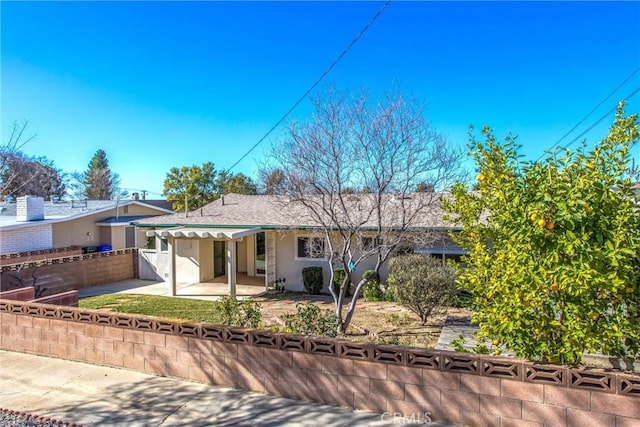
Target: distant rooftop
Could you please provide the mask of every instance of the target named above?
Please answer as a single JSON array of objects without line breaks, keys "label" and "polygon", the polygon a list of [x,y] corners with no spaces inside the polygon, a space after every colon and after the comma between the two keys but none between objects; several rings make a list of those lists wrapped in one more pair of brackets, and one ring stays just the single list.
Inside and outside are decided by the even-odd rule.
[{"label": "distant rooftop", "polygon": [[[165,201],[137,200],[123,199],[125,200],[70,200],[54,202],[50,201],[44,202],[44,218],[41,222],[55,222],[69,218],[88,215],[98,212],[134,204],[145,205],[158,209],[164,210],[168,213],[171,212],[171,207],[165,207],[162,202],[170,203]],[[0,227],[7,227],[15,225],[25,225],[30,222],[16,221],[17,203],[2,201],[0,204]]]}]

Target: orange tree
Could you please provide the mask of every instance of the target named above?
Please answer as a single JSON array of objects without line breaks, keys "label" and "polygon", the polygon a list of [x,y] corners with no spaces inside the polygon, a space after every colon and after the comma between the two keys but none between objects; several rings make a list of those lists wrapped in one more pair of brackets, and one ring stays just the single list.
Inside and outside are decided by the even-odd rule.
[{"label": "orange tree", "polygon": [[630,148],[639,138],[637,115],[625,116],[621,105],[608,135],[590,152],[583,145],[578,151],[560,150],[549,154],[542,161],[524,162],[518,155],[518,148],[512,136],[498,143],[489,128],[483,128],[484,143],[471,139],[471,153],[479,170],[476,189],[471,191],[461,183],[455,184],[450,198],[442,201],[449,217],[464,228],[455,238],[468,251],[467,266],[459,278],[459,284],[473,293],[478,311],[474,318],[479,326],[478,339],[484,341],[491,340],[494,352],[507,349],[529,359],[571,364],[580,363],[584,352],[592,353],[599,351],[612,356],[635,358],[639,356],[640,332],[640,262],[640,206],[632,191],[629,175]]}]

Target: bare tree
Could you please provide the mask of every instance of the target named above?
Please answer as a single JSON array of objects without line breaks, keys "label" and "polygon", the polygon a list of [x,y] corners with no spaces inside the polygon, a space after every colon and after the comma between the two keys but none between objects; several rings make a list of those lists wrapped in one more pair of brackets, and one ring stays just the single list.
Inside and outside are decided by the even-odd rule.
[{"label": "bare tree", "polygon": [[[346,273],[340,289],[329,288],[334,300],[339,333],[343,333],[350,324],[356,305],[356,298],[371,276],[364,277],[357,283],[353,297],[344,316],[343,307],[346,290],[351,284],[355,268],[366,259],[374,258],[376,275],[393,252],[402,245],[432,239],[433,233],[415,231],[437,227],[440,219],[439,193],[462,176],[461,162],[463,151],[449,144],[429,125],[417,103],[395,92],[386,94],[382,99],[373,99],[363,92],[351,97],[331,87],[323,96],[313,99],[314,113],[306,122],[289,122],[285,137],[273,145],[270,157],[271,168],[282,171],[282,187],[287,195],[278,198],[279,202],[299,210],[297,222],[320,225],[316,230],[326,243],[321,245],[330,266],[332,283],[335,269],[341,267]],[[420,183],[433,188],[433,192],[414,193]]]},{"label": "bare tree", "polygon": [[[26,132],[28,125],[26,120],[14,121],[11,126],[7,140],[0,147],[0,195],[5,196],[9,188],[15,187],[15,182],[20,179],[19,171],[12,167],[21,155],[20,151],[24,146],[35,138],[36,134],[28,136]],[[28,183],[29,179],[22,181]],[[36,179],[32,175],[30,179]]]},{"label": "bare tree", "polygon": [[[38,282],[39,277],[38,272],[42,264],[31,267],[27,261],[21,263],[15,272],[6,271],[5,273],[8,277],[4,284],[3,288],[15,288],[15,289],[33,286],[34,290],[34,294],[35,298],[41,298],[48,289]],[[30,277],[24,277],[27,273]]]}]

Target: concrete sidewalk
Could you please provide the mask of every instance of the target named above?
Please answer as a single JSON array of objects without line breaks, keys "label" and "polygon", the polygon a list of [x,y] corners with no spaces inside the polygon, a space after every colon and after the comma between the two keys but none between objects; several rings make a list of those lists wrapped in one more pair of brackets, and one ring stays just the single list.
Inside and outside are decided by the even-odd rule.
[{"label": "concrete sidewalk", "polygon": [[58,419],[70,423],[105,426],[285,426],[387,426],[409,421],[396,419],[391,416],[324,405],[212,386],[170,378],[154,376],[131,371],[20,353],[0,351],[0,407]]}]

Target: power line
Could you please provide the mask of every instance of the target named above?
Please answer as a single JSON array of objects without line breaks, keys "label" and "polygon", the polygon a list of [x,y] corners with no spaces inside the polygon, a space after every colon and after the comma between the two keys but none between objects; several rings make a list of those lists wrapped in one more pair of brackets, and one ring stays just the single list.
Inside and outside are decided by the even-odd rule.
[{"label": "power line", "polygon": [[309,88],[293,105],[253,146],[238,160],[226,171],[230,171],[243,160],[269,136],[298,106],[329,73],[357,42],[384,11],[392,0],[387,0],[383,5],[342,52],[316,80]]},{"label": "power line", "polygon": [[[618,108],[618,104],[608,111],[595,122],[591,125],[585,130],[563,147],[562,148],[566,149],[572,145],[596,126],[605,119]],[[640,87],[638,87],[626,97],[621,101],[627,101],[640,92]],[[536,161],[540,160],[545,154],[539,157]]]},{"label": "power line", "polygon": [[[640,71],[640,67],[638,67],[621,83],[614,89],[599,103],[573,127],[556,142],[545,151],[548,151],[559,145],[562,141],[585,121],[592,114],[600,107],[616,92],[626,83],[639,71]],[[595,126],[595,123],[586,131],[577,137],[578,138],[583,135]],[[565,148],[574,143],[576,139],[574,139],[570,144],[564,147]],[[543,153],[536,161],[540,160],[544,155]],[[602,117],[596,124],[603,119]],[[632,93],[628,98],[634,95]],[[611,111],[606,114],[608,115]]]}]

